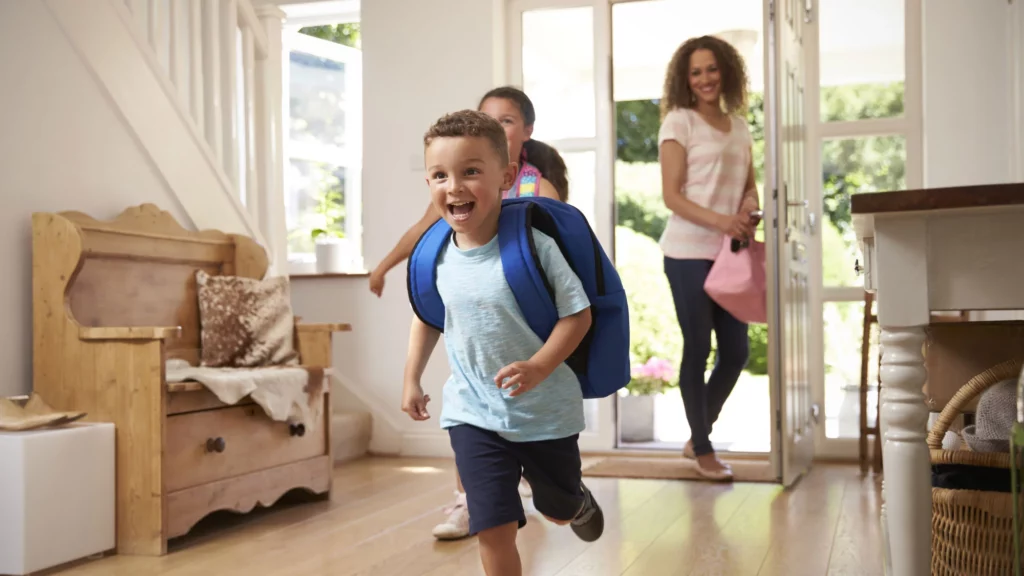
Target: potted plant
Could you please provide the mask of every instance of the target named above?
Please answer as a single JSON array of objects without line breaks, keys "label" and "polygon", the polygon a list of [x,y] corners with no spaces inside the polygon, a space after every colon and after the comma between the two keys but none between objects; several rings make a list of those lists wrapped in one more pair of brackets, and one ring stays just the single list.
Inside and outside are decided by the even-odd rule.
[{"label": "potted plant", "polygon": [[627,393],[619,396],[619,415],[620,439],[625,442],[649,442],[654,440],[655,416],[654,404],[656,396],[676,386],[676,368],[667,360],[652,356],[642,363],[633,366],[631,380],[624,391]]},{"label": "potted plant", "polygon": [[318,273],[338,273],[348,271],[351,267],[351,254],[344,230],[345,206],[340,186],[331,186],[325,188],[320,192],[315,212],[322,221],[321,226],[312,229],[310,235],[315,244],[316,262],[316,269]]}]

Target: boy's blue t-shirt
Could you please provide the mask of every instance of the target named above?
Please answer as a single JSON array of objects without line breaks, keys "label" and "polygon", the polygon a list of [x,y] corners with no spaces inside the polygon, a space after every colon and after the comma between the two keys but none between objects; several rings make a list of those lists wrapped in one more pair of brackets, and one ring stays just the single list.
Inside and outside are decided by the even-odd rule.
[{"label": "boy's blue t-shirt", "polygon": [[[510,441],[523,442],[564,438],[583,431],[585,424],[580,383],[570,368],[563,363],[541,384],[520,396],[509,397],[510,390],[500,389],[493,380],[500,369],[513,362],[529,360],[545,344],[529,327],[505,278],[496,237],[482,247],[463,250],[456,246],[453,237],[438,258],[437,286],[446,310],[444,338],[452,375],[444,386],[441,427],[446,429],[463,423],[496,432]],[[551,237],[533,229],[535,245],[542,266],[555,293],[556,307],[560,318],[575,314],[591,306],[582,284]]]}]

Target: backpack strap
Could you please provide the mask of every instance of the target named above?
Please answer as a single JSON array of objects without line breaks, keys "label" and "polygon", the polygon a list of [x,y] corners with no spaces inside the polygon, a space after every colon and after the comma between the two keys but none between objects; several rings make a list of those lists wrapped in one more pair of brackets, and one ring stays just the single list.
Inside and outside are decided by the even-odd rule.
[{"label": "backpack strap", "polygon": [[498,231],[499,250],[505,277],[530,328],[543,340],[547,340],[559,318],[554,299],[554,292],[544,273],[536,249],[532,232],[532,211],[542,209],[537,203],[529,200],[519,201],[512,200],[503,202]]},{"label": "backpack strap", "polygon": [[444,332],[445,314],[445,307],[436,286],[437,272],[437,260],[450,239],[452,230],[445,220],[441,219],[427,230],[421,237],[408,260],[407,277],[409,298],[414,312],[424,323],[439,331]]}]

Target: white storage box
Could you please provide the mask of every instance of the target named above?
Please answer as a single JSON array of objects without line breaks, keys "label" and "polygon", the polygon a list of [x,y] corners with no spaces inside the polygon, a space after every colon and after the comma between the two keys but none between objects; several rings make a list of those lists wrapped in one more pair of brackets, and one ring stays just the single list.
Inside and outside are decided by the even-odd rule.
[{"label": "white storage box", "polygon": [[75,423],[62,428],[15,432],[0,431],[0,574],[23,575],[114,549],[115,541],[115,426],[108,423]]}]

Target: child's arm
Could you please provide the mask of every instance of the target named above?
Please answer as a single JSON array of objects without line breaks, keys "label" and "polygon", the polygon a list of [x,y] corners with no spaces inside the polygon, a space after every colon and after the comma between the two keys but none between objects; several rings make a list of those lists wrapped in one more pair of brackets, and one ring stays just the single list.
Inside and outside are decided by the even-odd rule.
[{"label": "child's arm", "polygon": [[415,420],[426,420],[430,417],[425,407],[430,400],[429,395],[424,395],[421,385],[421,378],[430,356],[436,345],[440,335],[438,331],[428,326],[418,318],[414,316],[411,326],[404,380],[402,410],[407,413]]},{"label": "child's arm", "polygon": [[[549,377],[551,373],[573,353],[582,341],[590,328],[592,321],[590,307],[576,313],[562,318],[556,324],[549,338],[537,353],[526,362],[516,362],[505,367],[497,374],[495,381],[500,387],[505,389],[518,387],[508,395],[515,397],[529,391]],[[501,382],[508,377],[507,382]]]},{"label": "child's arm", "polygon": [[434,208],[433,204],[429,204],[425,213],[420,220],[406,231],[395,246],[370,274],[370,290],[380,298],[384,287],[384,278],[389,271],[403,261],[410,257],[418,240],[440,217]]}]

